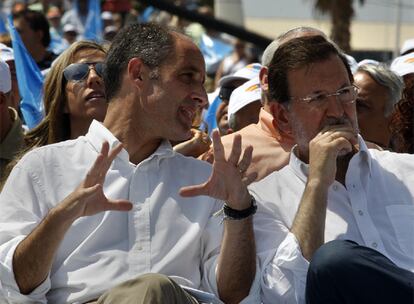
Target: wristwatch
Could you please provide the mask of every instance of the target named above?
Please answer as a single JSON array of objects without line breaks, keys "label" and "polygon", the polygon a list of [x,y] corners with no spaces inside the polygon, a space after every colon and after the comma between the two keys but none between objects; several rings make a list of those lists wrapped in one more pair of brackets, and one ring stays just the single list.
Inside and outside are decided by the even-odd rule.
[{"label": "wristwatch", "polygon": [[225,203],[223,207],[224,219],[235,220],[241,220],[255,214],[257,210],[257,207],[255,198],[251,195],[251,206],[245,209],[241,210],[237,210],[230,207]]}]

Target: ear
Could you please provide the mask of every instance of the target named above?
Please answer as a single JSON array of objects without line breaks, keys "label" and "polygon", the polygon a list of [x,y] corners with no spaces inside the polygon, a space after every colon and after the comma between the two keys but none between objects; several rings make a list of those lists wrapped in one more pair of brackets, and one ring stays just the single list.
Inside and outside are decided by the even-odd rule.
[{"label": "ear", "polygon": [[127,68],[127,78],[138,87],[142,87],[145,78],[144,75],[146,68],[144,64],[141,59],[137,58],[132,58],[129,62]]},{"label": "ear", "polygon": [[273,119],[272,123],[274,128],[283,136],[283,135],[287,136],[287,135],[291,136],[292,132],[289,116],[289,112],[286,106],[284,106],[278,102],[276,101],[272,101],[274,102],[269,102],[269,107],[271,115],[272,113]]},{"label": "ear", "polygon": [[267,95],[268,91],[268,68],[266,66],[262,66],[262,67],[259,73],[260,85],[262,90],[264,90]]}]

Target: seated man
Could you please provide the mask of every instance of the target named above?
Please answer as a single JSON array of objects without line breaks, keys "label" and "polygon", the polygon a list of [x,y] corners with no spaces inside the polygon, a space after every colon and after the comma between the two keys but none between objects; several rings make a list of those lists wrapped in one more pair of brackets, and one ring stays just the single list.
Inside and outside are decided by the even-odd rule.
[{"label": "seated man", "polygon": [[368,149],[358,130],[355,102],[358,90],[353,84],[353,77],[346,59],[335,46],[320,36],[296,38],[280,46],[276,51],[270,65],[268,74],[270,99],[281,104],[276,120],[281,129],[292,134],[297,144],[293,149],[287,166],[252,185],[251,189],[263,206],[255,218],[257,248],[262,264],[262,302],[267,303],[306,303],[335,303],[412,303],[414,278],[414,244],[412,237],[414,222],[414,156]]},{"label": "seated man", "polygon": [[389,149],[391,137],[390,125],[391,119],[395,106],[401,98],[403,88],[404,84],[401,78],[384,65],[364,64],[359,67],[354,75],[355,80],[355,84],[359,89],[356,104],[360,133],[364,139],[378,145],[384,149]]},{"label": "seated man", "polygon": [[[257,172],[257,176],[256,181],[261,180],[269,174],[284,167],[289,162],[289,154],[294,142],[291,134],[284,132],[278,126],[275,117],[280,107],[278,103],[268,99],[268,91],[267,70],[274,53],[277,48],[284,43],[296,37],[320,35],[324,37],[324,33],[317,29],[309,27],[296,27],[282,34],[266,48],[262,58],[262,67],[259,74],[262,93],[262,107],[259,113],[259,120],[257,124],[251,124],[244,128],[234,133],[222,137],[226,155],[229,155],[234,137],[240,135],[243,137],[243,146],[246,147],[250,145],[254,147],[251,166],[249,166],[247,173]],[[212,163],[212,158],[208,159]]]},{"label": "seated man", "polygon": [[[255,178],[244,174],[249,164],[252,148],[247,148],[241,157],[241,138],[236,138],[233,153],[225,160],[219,136],[216,132],[213,137],[216,161],[213,168],[207,163],[174,152],[169,142],[188,139],[191,134],[191,124],[197,109],[204,106],[206,102],[204,61],[200,51],[189,38],[177,32],[152,24],[141,25],[133,24],[123,29],[114,41],[107,57],[104,79],[109,106],[103,124],[93,121],[87,134],[76,139],[42,147],[26,154],[13,170],[0,196],[0,280],[6,296],[11,302],[28,303],[84,303],[96,300],[100,303],[197,303],[195,299],[177,284],[214,293],[225,303],[237,303],[244,300],[257,303],[258,283],[254,281],[256,270],[255,247],[251,215],[255,212],[255,206],[245,185]],[[221,200],[225,201],[224,224],[214,214],[222,207]],[[85,71],[79,71],[72,78],[74,87]],[[222,233],[223,245],[220,251]],[[141,276],[148,273],[159,274]]]}]

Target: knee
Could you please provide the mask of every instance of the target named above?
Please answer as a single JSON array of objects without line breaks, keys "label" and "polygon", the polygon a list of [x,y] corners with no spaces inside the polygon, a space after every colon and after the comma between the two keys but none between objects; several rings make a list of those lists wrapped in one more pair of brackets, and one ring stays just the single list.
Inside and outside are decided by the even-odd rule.
[{"label": "knee", "polygon": [[145,285],[151,288],[156,289],[165,289],[171,287],[173,283],[172,282],[168,276],[162,274],[154,273],[149,273],[140,276],[136,279],[146,283],[145,284]]},{"label": "knee", "polygon": [[355,256],[351,251],[358,246],[356,243],[351,241],[336,240],[327,243],[323,245],[317,250],[313,256],[309,266],[308,276],[315,276],[319,279],[323,278],[330,279],[334,276],[337,277],[349,271],[352,263]]}]

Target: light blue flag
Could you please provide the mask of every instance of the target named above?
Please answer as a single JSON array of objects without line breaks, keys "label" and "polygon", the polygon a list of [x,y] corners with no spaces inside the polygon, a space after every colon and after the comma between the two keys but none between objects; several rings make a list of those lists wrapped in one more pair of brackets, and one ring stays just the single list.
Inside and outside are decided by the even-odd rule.
[{"label": "light blue flag", "polygon": [[216,114],[218,107],[221,103],[222,102],[221,97],[217,96],[210,105],[205,116],[203,120],[203,122],[200,127],[200,130],[207,130],[209,135],[211,136],[212,131],[217,128]]},{"label": "light blue flag", "polygon": [[207,35],[203,34],[201,38],[199,46],[204,58],[206,65],[206,72],[209,74],[214,74],[216,71],[221,61],[233,51],[233,46],[219,39],[214,38]]},{"label": "light blue flag", "polygon": [[88,0],[88,13],[86,22],[85,27],[84,38],[88,40],[101,41],[102,39],[102,29],[101,8],[100,1],[98,0]]},{"label": "light blue flag", "polygon": [[33,128],[42,120],[44,115],[43,110],[42,91],[43,81],[43,77],[39,68],[27,50],[17,31],[13,25],[13,21],[11,15],[8,18],[10,32],[14,54],[17,77],[20,95],[22,99],[20,105],[25,122],[29,129]]}]

